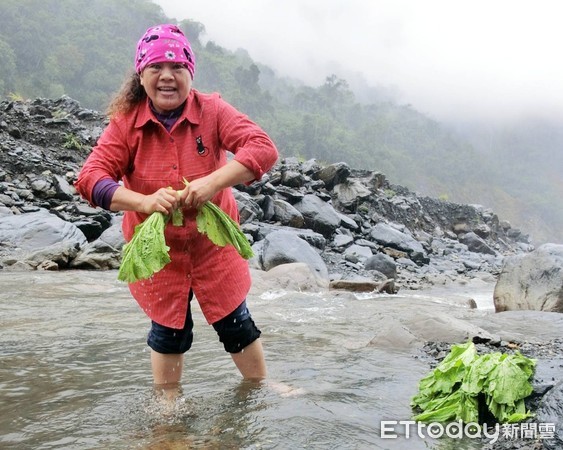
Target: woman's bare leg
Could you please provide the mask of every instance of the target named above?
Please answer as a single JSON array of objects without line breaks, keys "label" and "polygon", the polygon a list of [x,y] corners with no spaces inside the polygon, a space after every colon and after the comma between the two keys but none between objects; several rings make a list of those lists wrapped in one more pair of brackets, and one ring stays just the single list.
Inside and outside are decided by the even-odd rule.
[{"label": "woman's bare leg", "polygon": [[267,372],[265,360],[262,345],[260,339],[257,339],[251,343],[240,352],[231,354],[233,360],[244,379],[256,381],[262,380],[266,378]]},{"label": "woman's bare leg", "polygon": [[164,385],[168,384],[179,383],[182,375],[183,365],[183,354],[164,354],[151,350],[151,363],[154,382],[155,385]]},{"label": "woman's bare leg", "polygon": [[181,391],[180,387],[180,383],[183,367],[183,354],[164,354],[151,350],[151,362],[154,384],[155,388],[167,399],[173,399],[179,396]]}]

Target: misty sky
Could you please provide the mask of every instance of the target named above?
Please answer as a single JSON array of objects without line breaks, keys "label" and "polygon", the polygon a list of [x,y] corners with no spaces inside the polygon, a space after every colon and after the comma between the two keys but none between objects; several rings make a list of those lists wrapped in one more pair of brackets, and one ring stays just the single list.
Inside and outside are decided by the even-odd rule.
[{"label": "misty sky", "polygon": [[231,50],[245,48],[252,58],[273,68],[278,75],[298,78],[314,86],[322,84],[327,76],[334,73],[346,79],[353,74],[361,74],[371,86],[392,87],[400,93],[399,102],[412,104],[414,108],[438,119],[461,118],[500,119],[526,113],[557,115],[563,121],[563,27],[561,23],[563,4],[558,0],[248,0],[153,0],[161,6],[167,16],[180,20],[188,18],[203,23],[208,33],[203,37]]}]

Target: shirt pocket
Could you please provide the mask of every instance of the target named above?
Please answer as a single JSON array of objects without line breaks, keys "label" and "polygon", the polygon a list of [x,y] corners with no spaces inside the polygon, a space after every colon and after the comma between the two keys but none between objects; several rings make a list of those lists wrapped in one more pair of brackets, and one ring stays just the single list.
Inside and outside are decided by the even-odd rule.
[{"label": "shirt pocket", "polygon": [[144,150],[138,149],[130,175],[138,179],[149,181],[160,180],[169,180],[177,177],[178,169],[178,161],[175,155],[165,150],[161,151],[149,150]]},{"label": "shirt pocket", "polygon": [[210,174],[225,163],[221,161],[221,153],[216,150],[216,143],[212,138],[202,138],[199,134],[194,141],[186,144],[179,156],[181,171],[181,175],[189,181],[200,178]]},{"label": "shirt pocket", "polygon": [[141,145],[137,150],[131,169],[128,174],[128,179],[131,189],[144,194],[150,194],[163,187],[170,187],[179,190],[184,187],[180,173],[180,166],[177,155],[176,150],[167,146],[147,145],[143,146]]}]

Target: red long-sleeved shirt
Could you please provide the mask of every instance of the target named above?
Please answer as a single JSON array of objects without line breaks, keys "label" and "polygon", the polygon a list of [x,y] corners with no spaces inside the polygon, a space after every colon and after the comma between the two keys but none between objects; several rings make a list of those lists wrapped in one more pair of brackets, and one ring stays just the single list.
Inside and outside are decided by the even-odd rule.
[{"label": "red long-sleeved shirt", "polygon": [[[175,189],[184,189],[183,177],[189,181],[202,177],[227,164],[227,151],[234,153],[234,159],[252,171],[257,181],[275,164],[278,154],[275,145],[260,127],[215,94],[203,94],[192,89],[183,113],[169,132],[154,116],[147,102],[143,102],[128,114],[112,119],[84,164],[75,184],[76,190],[93,205],[92,190],[100,179],[109,178],[117,181],[122,180],[126,188],[149,195],[162,187],[170,186]],[[192,289],[208,322],[213,323],[229,314],[244,300],[250,287],[250,275],[247,263],[232,246],[217,247],[206,236],[199,233],[195,221],[196,211],[184,209],[184,227],[174,227],[170,222],[165,228],[165,238],[170,250],[171,262],[149,279],[129,284],[130,291],[146,314],[157,323],[173,328],[182,328],[186,317],[188,292]],[[226,188],[211,199],[235,220],[239,219],[237,206],[231,188]],[[130,241],[136,225],[145,219],[147,215],[127,210],[124,214],[123,229],[125,239]]]}]

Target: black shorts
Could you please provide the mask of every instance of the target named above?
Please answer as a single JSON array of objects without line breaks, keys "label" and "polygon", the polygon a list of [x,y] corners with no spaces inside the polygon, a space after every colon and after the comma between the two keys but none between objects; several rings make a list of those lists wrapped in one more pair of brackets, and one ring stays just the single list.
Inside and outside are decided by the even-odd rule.
[{"label": "black shorts", "polygon": [[234,311],[224,318],[212,324],[218,335],[220,342],[222,342],[226,351],[230,353],[237,353],[241,351],[250,344],[260,337],[261,332],[255,324],[248,309],[245,300]]},{"label": "black shorts", "polygon": [[[234,311],[222,319],[212,324],[224,346],[225,350],[230,353],[238,353],[261,336],[261,332],[255,324],[244,300]],[[147,339],[147,343],[150,348],[159,353],[168,354],[181,354],[187,352],[191,347],[193,340],[193,327],[194,325],[191,312],[191,301],[192,295],[190,291],[189,301],[185,324],[183,329],[176,329],[163,326],[153,321]]]}]

